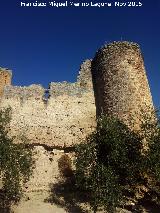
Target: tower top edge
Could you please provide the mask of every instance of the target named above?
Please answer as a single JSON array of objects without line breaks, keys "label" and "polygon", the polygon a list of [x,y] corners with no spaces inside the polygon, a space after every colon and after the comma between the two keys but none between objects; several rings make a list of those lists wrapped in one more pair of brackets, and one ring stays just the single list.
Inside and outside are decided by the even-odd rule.
[{"label": "tower top edge", "polygon": [[114,42],[104,44],[98,51],[101,51],[105,49],[123,48],[130,49],[140,50],[140,45],[138,43],[129,41],[112,41]]}]

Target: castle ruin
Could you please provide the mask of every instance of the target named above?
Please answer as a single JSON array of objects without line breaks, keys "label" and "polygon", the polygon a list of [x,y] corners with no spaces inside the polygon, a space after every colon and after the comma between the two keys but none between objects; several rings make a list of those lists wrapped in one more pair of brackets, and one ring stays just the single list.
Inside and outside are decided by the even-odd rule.
[{"label": "castle ruin", "polygon": [[[0,108],[11,106],[12,110],[12,119],[10,125],[10,134],[17,136],[23,133],[29,139],[29,143],[36,147],[37,152],[36,163],[36,168],[34,172],[34,176],[28,184],[28,190],[46,189],[51,181],[55,181],[58,174],[58,169],[57,160],[64,151],[85,139],[87,135],[94,131],[96,124],[96,117],[104,113],[104,114],[116,116],[128,124],[128,120],[132,117],[137,127],[139,123],[141,111],[149,108],[153,109],[153,105],[149,87],[144,66],[143,58],[139,46],[131,42],[114,42],[105,46],[98,50],[93,60],[87,60],[81,65],[79,74],[76,83],[63,82],[59,83],[51,82],[47,90],[40,85],[33,85],[26,87],[15,86],[11,85],[11,71],[0,68]],[[44,149],[45,146],[50,147],[50,152]]]},{"label": "castle ruin", "polygon": [[[26,87],[22,87],[2,84],[3,88],[3,93],[1,97],[1,101],[0,106],[3,107],[11,106],[12,110],[12,118],[10,126],[12,136],[13,135],[17,135],[25,133],[31,144],[44,144],[51,147],[58,147],[60,148],[73,146],[75,144],[81,141],[88,134],[92,132],[95,127],[96,121],[96,114],[94,96],[92,86],[91,71],[90,73],[91,65],[91,61],[87,60],[81,65],[80,69],[80,73],[78,77],[77,82],[73,83],[64,82],[58,83],[51,82],[47,91],[40,85],[33,85]],[[8,78],[12,79],[11,78],[10,72],[8,72]],[[2,76],[1,81],[6,81]],[[48,97],[45,96],[46,92],[48,93]],[[1,72],[4,73],[3,69]]]}]

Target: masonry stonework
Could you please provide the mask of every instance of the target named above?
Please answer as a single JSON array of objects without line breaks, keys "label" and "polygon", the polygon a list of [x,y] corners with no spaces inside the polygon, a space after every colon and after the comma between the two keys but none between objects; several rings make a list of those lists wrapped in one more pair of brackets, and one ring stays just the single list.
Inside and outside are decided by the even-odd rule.
[{"label": "masonry stonework", "polygon": [[[2,107],[6,107],[10,106],[12,109],[12,119],[10,125],[10,134],[16,136],[20,135],[25,134],[31,144],[44,144],[51,147],[57,147],[61,148],[70,147],[82,141],[87,135],[93,131],[96,125],[96,112],[94,96],[92,85],[91,68],[91,60],[87,60],[80,66],[80,71],[77,82],[73,83],[63,82],[59,83],[51,82],[47,91],[40,85],[32,85],[27,87],[23,87],[8,85],[5,86],[3,92],[0,105]],[[46,98],[46,91],[48,95]]]},{"label": "masonry stonework", "polygon": [[5,85],[6,86],[7,85],[11,85],[12,73],[11,71],[5,68],[1,68],[0,66],[0,97],[2,97]]},{"label": "masonry stonework", "polygon": [[94,130],[96,126],[96,118],[102,113],[115,116],[119,118],[129,125],[129,121],[133,122],[136,128],[140,125],[142,111],[148,112],[153,109],[153,105],[143,60],[140,48],[136,43],[123,41],[125,42],[114,42],[104,46],[98,50],[93,60],[87,60],[81,64],[79,74],[75,83],[61,82],[51,82],[47,90],[40,85],[32,85],[27,87],[11,86],[11,79],[12,75],[10,70],[0,68],[0,107],[4,107],[11,106],[12,110],[12,118],[10,126],[10,134],[13,135],[25,134],[32,144],[43,144],[54,147],[71,147],[86,138],[86,136]]},{"label": "masonry stonework", "polygon": [[[104,114],[115,116],[124,121],[128,125],[130,125],[136,129],[140,127],[141,122],[143,119],[143,112],[149,113],[153,110],[153,106],[152,99],[149,87],[145,69],[142,55],[139,47],[136,43],[128,42],[114,42],[107,45],[98,50],[92,62],[92,71],[96,104],[97,116]],[[132,120],[132,124],[130,123]]]},{"label": "masonry stonework", "polygon": [[[97,52],[93,60],[87,60],[81,65],[79,74],[76,83],[63,82],[59,83],[51,82],[48,89],[44,89],[41,85],[32,85],[27,87],[11,86],[11,72],[5,69],[0,69],[0,108],[11,106],[12,110],[12,119],[10,125],[10,134],[16,136],[24,134],[29,140],[29,143],[34,145],[36,165],[33,176],[26,187],[28,191],[39,190],[49,190],[49,185],[56,182],[58,175],[59,175],[57,161],[63,154],[67,148],[72,148],[75,144],[79,143],[86,138],[86,136],[93,132],[96,126],[96,118],[102,113],[117,116],[127,123],[131,116],[138,125],[140,117],[140,111],[144,110],[148,107],[153,108],[152,98],[150,92],[141,53],[138,44],[127,42],[116,42],[106,45]],[[72,155],[72,153],[67,154]]]}]

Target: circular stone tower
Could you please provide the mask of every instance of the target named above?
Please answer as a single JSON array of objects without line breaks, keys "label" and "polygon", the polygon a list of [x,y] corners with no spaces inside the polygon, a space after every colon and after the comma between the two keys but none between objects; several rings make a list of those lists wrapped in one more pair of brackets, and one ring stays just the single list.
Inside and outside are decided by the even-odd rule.
[{"label": "circular stone tower", "polygon": [[96,105],[97,112],[97,116],[104,114],[115,116],[117,117],[130,126],[132,122],[135,129],[139,127],[142,116],[142,112],[145,112],[145,115],[153,110],[153,106],[152,99],[145,70],[143,59],[139,46],[135,43],[125,41],[123,42],[114,42],[105,46],[98,50],[92,62],[92,74]]}]

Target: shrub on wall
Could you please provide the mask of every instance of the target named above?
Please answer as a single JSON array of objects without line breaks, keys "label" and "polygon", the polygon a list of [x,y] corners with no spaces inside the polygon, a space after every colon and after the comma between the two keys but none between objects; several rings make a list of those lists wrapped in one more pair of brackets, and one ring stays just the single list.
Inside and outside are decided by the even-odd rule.
[{"label": "shrub on wall", "polygon": [[58,161],[58,166],[60,173],[62,177],[67,177],[65,178],[70,177],[73,175],[72,167],[72,163],[71,159],[68,155],[64,154],[65,155],[62,155]]},{"label": "shrub on wall", "polygon": [[[158,126],[158,122],[153,122],[153,119],[146,119],[140,131],[134,131],[129,128],[122,122],[115,118],[107,117],[104,116],[99,119],[96,131],[89,136],[86,142],[81,144],[76,147],[76,158],[75,162],[76,170],[76,183],[80,190],[87,192],[90,197],[91,206],[95,213],[99,207],[103,207],[107,211],[114,212],[116,207],[126,205],[128,200],[137,200],[144,196],[145,193],[152,194],[153,190],[155,191],[157,182],[160,181],[160,130]],[[144,143],[149,147],[144,152]],[[143,196],[139,194],[140,192],[144,195]],[[145,190],[141,192],[145,187],[146,191]]]},{"label": "shrub on wall", "polygon": [[12,137],[8,136],[8,130],[9,124],[11,117],[11,108],[6,108],[8,109],[0,110],[0,171],[2,180],[4,196],[4,201],[5,199],[6,203],[12,201],[17,201],[21,198],[22,192],[22,184],[28,180],[32,172],[32,168],[33,162],[32,157],[32,153],[31,149],[27,148],[26,147],[26,143],[27,139],[24,137],[21,138],[21,143],[17,144],[14,143],[14,137]]}]

